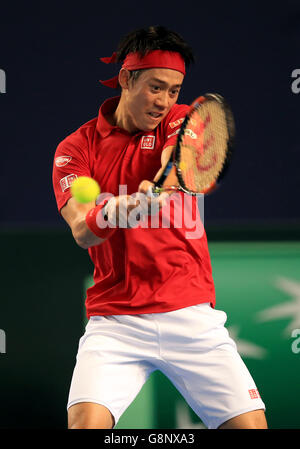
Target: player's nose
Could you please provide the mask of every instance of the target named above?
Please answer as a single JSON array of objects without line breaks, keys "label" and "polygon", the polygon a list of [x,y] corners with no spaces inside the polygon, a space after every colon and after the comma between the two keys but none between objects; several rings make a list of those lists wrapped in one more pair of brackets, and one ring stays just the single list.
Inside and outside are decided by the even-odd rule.
[{"label": "player's nose", "polygon": [[155,102],[155,106],[161,109],[161,110],[166,109],[169,107],[169,97],[167,92],[161,92],[159,96],[156,97]]}]

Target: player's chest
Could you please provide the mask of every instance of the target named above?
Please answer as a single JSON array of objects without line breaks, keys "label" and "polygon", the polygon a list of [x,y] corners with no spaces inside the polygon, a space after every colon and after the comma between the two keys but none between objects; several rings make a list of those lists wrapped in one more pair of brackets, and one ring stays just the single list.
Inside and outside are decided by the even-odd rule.
[{"label": "player's chest", "polygon": [[119,185],[126,185],[129,194],[136,191],[140,182],[144,179],[152,180],[160,167],[162,143],[158,135],[154,133],[141,133],[131,136],[117,132],[105,138],[97,138],[93,143],[93,154],[91,171],[93,176],[101,184],[101,189],[114,194],[118,194]]}]

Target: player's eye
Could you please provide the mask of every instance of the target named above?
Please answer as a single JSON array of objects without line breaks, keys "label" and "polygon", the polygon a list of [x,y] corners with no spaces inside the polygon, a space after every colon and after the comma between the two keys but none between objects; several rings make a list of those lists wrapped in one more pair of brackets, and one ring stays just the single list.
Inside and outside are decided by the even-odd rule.
[{"label": "player's eye", "polygon": [[152,85],[150,86],[152,91],[155,92],[159,92],[161,90],[160,86]]},{"label": "player's eye", "polygon": [[171,98],[176,98],[174,97],[178,96],[179,92],[179,89],[172,89],[169,93],[169,94]]}]

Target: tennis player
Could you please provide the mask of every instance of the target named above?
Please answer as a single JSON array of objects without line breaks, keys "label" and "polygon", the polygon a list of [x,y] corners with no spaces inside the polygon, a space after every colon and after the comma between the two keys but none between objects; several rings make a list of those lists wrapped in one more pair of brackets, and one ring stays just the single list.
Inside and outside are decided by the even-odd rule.
[{"label": "tennis player", "polygon": [[[81,248],[87,249],[94,264],[94,285],[87,290],[86,305],[88,324],[80,341],[68,399],[68,425],[70,429],[113,428],[153,371],[160,370],[169,378],[191,407],[208,428],[257,429],[267,428],[264,405],[254,381],[239,354],[224,325],[227,318],[226,313],[215,308],[215,290],[205,230],[196,238],[188,238],[186,221],[180,226],[173,226],[177,215],[183,211],[163,193],[156,199],[149,198],[140,216],[140,224],[130,227],[129,216],[140,204],[138,196],[146,193],[163,168],[173,147],[188,106],[177,104],[178,97],[188,66],[194,60],[192,51],[180,35],[161,26],[155,26],[129,33],[121,40],[116,53],[101,60],[106,63],[122,62],[118,76],[103,82],[107,87],[120,88],[120,95],[109,98],[101,105],[98,116],[86,123],[62,141],[57,147],[53,167],[53,183],[59,212],[70,227],[75,240]],[[106,197],[85,205],[78,204],[69,192],[72,181],[79,176],[89,176],[97,180]],[[159,217],[169,214],[169,226],[151,226],[150,208],[155,200]],[[194,201],[190,214],[198,214]],[[181,200],[185,195],[180,193],[176,196]]]}]

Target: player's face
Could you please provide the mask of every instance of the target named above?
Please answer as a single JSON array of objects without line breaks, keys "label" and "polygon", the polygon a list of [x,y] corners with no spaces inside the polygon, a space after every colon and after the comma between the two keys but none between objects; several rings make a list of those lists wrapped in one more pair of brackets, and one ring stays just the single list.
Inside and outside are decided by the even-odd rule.
[{"label": "player's face", "polygon": [[130,86],[126,93],[127,121],[131,132],[136,130],[149,131],[155,129],[168,113],[177,100],[184,76],[183,74],[177,71],[169,69],[159,69],[149,69],[142,72],[136,81],[130,83]]}]

